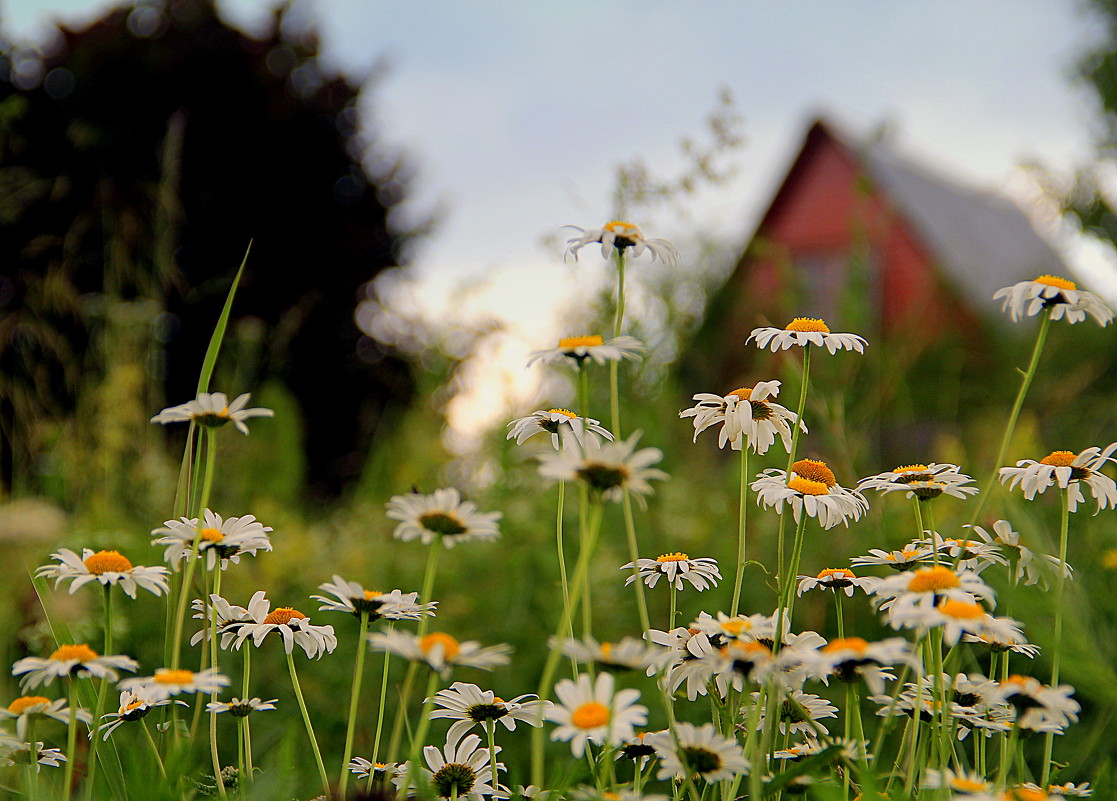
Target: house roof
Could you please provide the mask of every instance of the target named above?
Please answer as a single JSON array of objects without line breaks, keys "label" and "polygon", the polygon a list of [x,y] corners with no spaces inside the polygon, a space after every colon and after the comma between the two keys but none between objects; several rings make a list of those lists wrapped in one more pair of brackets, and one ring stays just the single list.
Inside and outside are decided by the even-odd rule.
[{"label": "house roof", "polygon": [[883,140],[857,143],[837,131],[828,123],[818,121],[814,125],[822,128],[857,157],[886,196],[907,219],[940,264],[948,280],[977,307],[989,310],[1000,309],[991,297],[997,289],[1047,273],[1065,274],[1068,268],[1051,246],[1037,233],[1024,213],[1014,202],[995,194],[962,186],[900,156]]}]

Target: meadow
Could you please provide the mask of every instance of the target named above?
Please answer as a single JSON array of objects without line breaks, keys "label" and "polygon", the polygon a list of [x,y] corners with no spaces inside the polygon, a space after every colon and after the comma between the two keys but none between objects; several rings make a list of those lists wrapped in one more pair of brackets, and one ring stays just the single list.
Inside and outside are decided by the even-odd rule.
[{"label": "meadow", "polygon": [[[932,452],[858,471],[869,454],[846,413],[872,392],[856,364],[873,356],[873,340],[806,316],[755,329],[742,347],[774,353],[773,372],[743,387],[663,387],[652,397],[636,371],[649,354],[626,315],[626,272],[650,261],[674,266],[679,251],[628,222],[577,231],[567,246],[570,257],[599,261],[616,281],[601,328],[539,345],[525,369],[553,372],[569,382],[569,399],[516,418],[492,435],[484,462],[448,469],[433,399],[445,375],[429,374],[425,399],[384,436],[357,493],[344,504],[311,510],[292,499],[293,423],[268,387],[221,391],[223,347],[238,282],[235,278],[200,371],[196,398],[142,411],[143,441],[156,444],[164,425],[181,434],[173,464],[157,443],[146,458],[115,461],[112,499],[90,490],[68,518],[38,500],[13,497],[4,510],[9,563],[0,628],[12,668],[0,744],[6,793],[32,799],[540,798],[719,801],[741,798],[1012,800],[1113,797],[1114,630],[1117,608],[1108,591],[1117,568],[1112,400],[1103,398],[1078,420],[1052,413],[1059,375],[1083,375],[1064,358],[1083,331],[1110,325],[1114,314],[1098,297],[1060,276],[1038,276],[1002,290],[1003,326],[1024,329],[1003,380]],[[59,479],[95,469],[72,458]]]}]

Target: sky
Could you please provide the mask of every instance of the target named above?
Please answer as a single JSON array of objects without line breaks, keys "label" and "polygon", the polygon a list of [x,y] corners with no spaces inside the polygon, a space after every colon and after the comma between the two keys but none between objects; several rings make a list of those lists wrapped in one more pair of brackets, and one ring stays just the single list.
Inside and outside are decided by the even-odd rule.
[{"label": "sky", "polygon": [[[809,120],[821,111],[857,135],[886,126],[898,150],[962,183],[992,189],[1028,203],[1036,191],[1023,165],[1036,162],[1062,175],[1089,160],[1097,116],[1092,96],[1076,76],[1076,65],[1100,31],[1082,3],[1033,0],[938,0],[934,3],[813,0],[779,3],[744,0],[616,0],[417,2],[378,0],[300,0],[299,10],[318,25],[327,63],[360,80],[382,67],[364,106],[364,122],[383,148],[403,154],[416,171],[410,213],[438,215],[437,230],[413,255],[414,287],[399,300],[437,318],[475,319],[496,315],[507,329],[499,357],[512,364],[530,349],[553,346],[565,315],[602,265],[589,253],[580,265],[565,263],[554,238],[564,223],[596,228],[609,219],[616,166],[639,156],[661,174],[670,174],[682,164],[678,143],[683,135],[699,137],[721,89],[729,89],[743,118],[744,146],[731,157],[738,171],[732,182],[696,195],[689,215],[635,220],[649,235],[687,241],[696,231],[743,246],[794,155]],[[106,5],[92,0],[0,0],[8,34],[34,39],[55,19],[77,26]],[[250,31],[265,23],[272,3],[259,0],[218,0],[229,20]],[[1086,271],[1111,263],[1111,255],[1063,239],[1071,263]],[[532,380],[489,370],[506,393],[532,393]]]}]

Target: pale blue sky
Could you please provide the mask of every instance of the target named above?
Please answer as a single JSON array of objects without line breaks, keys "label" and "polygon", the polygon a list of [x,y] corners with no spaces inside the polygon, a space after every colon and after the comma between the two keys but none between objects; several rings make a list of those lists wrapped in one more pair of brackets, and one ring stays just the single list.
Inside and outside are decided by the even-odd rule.
[{"label": "pale blue sky", "polygon": [[[416,255],[422,305],[439,309],[448,303],[456,315],[499,310],[524,348],[538,347],[569,287],[588,275],[540,246],[541,239],[566,222],[595,227],[606,221],[615,164],[638,155],[667,172],[678,163],[679,136],[699,133],[721,86],[730,88],[743,115],[747,145],[737,156],[741,174],[729,187],[704,193],[695,203],[695,220],[717,235],[742,244],[782,174],[813,111],[828,110],[855,132],[866,132],[888,119],[901,149],[963,181],[1020,195],[1027,189],[1017,165],[1032,159],[1064,171],[1088,159],[1095,116],[1091,95],[1074,79],[1075,64],[1098,32],[1081,4],[1054,0],[938,0],[933,3],[814,0],[775,3],[749,0],[609,0],[436,2],[432,0],[303,0],[303,11],[319,23],[325,55],[340,69],[362,76],[382,58],[392,66],[369,105],[382,143],[405,152],[418,170],[414,203],[418,210],[444,209],[442,225]],[[88,0],[0,0],[8,30],[34,37],[51,18],[79,21],[105,3]],[[271,3],[260,0],[218,0],[232,20],[250,29],[265,19]],[[649,234],[684,240],[687,233],[676,219],[637,220]],[[453,292],[460,278],[483,276],[486,287],[465,298]]]}]

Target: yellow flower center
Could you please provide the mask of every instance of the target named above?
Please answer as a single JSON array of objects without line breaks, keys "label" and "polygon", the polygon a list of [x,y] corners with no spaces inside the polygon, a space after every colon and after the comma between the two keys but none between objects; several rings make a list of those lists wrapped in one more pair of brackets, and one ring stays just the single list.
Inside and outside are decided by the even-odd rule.
[{"label": "yellow flower center", "polygon": [[689,557],[686,553],[677,552],[660,555],[656,559],[657,563],[678,562],[688,561]]},{"label": "yellow flower center", "polygon": [[366,590],[363,592],[364,600],[367,601],[371,601],[373,600],[382,594],[379,590],[375,591]]},{"label": "yellow flower center", "polygon": [[130,570],[134,567],[128,559],[115,550],[109,551],[99,551],[86,558],[83,563],[87,570],[94,575],[102,575],[106,573],[122,573]]},{"label": "yellow flower center", "polygon": [[738,641],[732,642],[722,649],[722,653],[731,658],[744,661],[747,660],[753,660],[771,655],[771,651],[765,644],[755,641]]},{"label": "yellow flower center", "polygon": [[746,628],[746,621],[739,618],[734,618],[721,622],[721,628],[727,633],[734,636],[738,635]]},{"label": "yellow flower center", "polygon": [[966,619],[971,620],[984,617],[986,613],[980,604],[964,602],[952,599],[947,599],[938,605],[938,610],[945,616],[957,619]]},{"label": "yellow flower center", "polygon": [[610,711],[608,707],[595,701],[591,701],[578,706],[571,715],[571,722],[575,727],[585,730],[593,729],[606,725],[610,718]]},{"label": "yellow flower center", "polygon": [[1049,798],[1048,794],[1040,790],[1024,787],[1017,787],[1006,791],[1004,798],[1008,801],[1045,801]]},{"label": "yellow flower center", "polygon": [[603,337],[599,335],[583,335],[560,339],[558,347],[562,349],[571,349],[581,347],[599,346],[603,344]]},{"label": "yellow flower center", "polygon": [[1022,687],[1028,686],[1031,682],[1030,677],[1025,676],[1018,674],[1012,674],[1000,683],[1003,685],[1010,685]]},{"label": "yellow flower center", "polygon": [[13,700],[8,707],[8,711],[17,716],[22,714],[27,710],[32,707],[43,704],[49,705],[50,699],[39,696],[23,696]]},{"label": "yellow flower center", "polygon": [[791,489],[804,495],[829,495],[829,489],[825,483],[811,480],[799,477],[795,477],[788,482],[787,486]]},{"label": "yellow flower center", "polygon": [[564,408],[553,408],[548,410],[548,413],[553,414],[560,414],[568,418],[573,419],[577,417],[577,415],[571,411]]},{"label": "yellow flower center", "polygon": [[[918,556],[920,551],[913,549],[903,549],[900,553],[902,558],[905,560],[909,560]],[[891,552],[886,555],[885,559],[889,561],[896,561],[897,558],[894,552]]]},{"label": "yellow flower center", "polygon": [[832,579],[851,579],[856,578],[855,574],[851,570],[843,568],[838,568],[836,569],[826,569],[820,572],[817,577],[819,580]]},{"label": "yellow flower center", "polygon": [[1038,277],[1033,282],[1041,284],[1065,290],[1076,290],[1076,283],[1058,276],[1046,274]]},{"label": "yellow flower center", "polygon": [[57,661],[63,661],[76,660],[83,663],[97,658],[98,654],[85,644],[71,644],[69,645],[63,645],[50,655],[50,659]]},{"label": "yellow flower center", "polygon": [[786,326],[785,330],[799,332],[811,332],[830,333],[830,330],[823,320],[815,318],[796,317]]},{"label": "yellow flower center", "polygon": [[892,472],[900,474],[915,472],[926,472],[928,469],[926,465],[922,464],[914,464],[912,465],[897,466]]},{"label": "yellow flower center", "polygon": [[738,388],[726,394],[731,395],[743,400],[750,400],[753,389],[751,388]]},{"label": "yellow flower center", "polygon": [[634,224],[624,221],[613,220],[606,224],[604,228],[618,236],[629,238],[641,237],[640,229]]},{"label": "yellow flower center", "polygon": [[1078,454],[1068,451],[1055,451],[1040,460],[1041,464],[1052,466],[1070,467]]},{"label": "yellow flower center", "polygon": [[419,641],[419,645],[420,649],[424,655],[429,655],[436,645],[442,645],[443,660],[451,661],[457,657],[460,652],[460,645],[458,641],[450,635],[443,632],[432,632],[423,636]]},{"label": "yellow flower center", "polygon": [[307,619],[306,615],[293,608],[280,607],[270,612],[265,618],[263,623],[269,624],[288,625],[292,619]]},{"label": "yellow flower center", "polygon": [[613,649],[613,644],[609,642],[602,642],[600,645],[602,656],[604,660],[608,660],[611,656]]},{"label": "yellow flower center", "polygon": [[203,528],[198,530],[198,535],[201,540],[216,543],[222,542],[225,536],[223,532],[215,528]]},{"label": "yellow flower center", "polygon": [[943,590],[956,588],[962,586],[959,578],[951,569],[939,566],[915,571],[908,586],[908,591],[917,593],[932,592],[938,592]]},{"label": "yellow flower center", "polygon": [[865,654],[868,648],[868,642],[862,638],[858,637],[853,637],[849,638],[839,638],[831,641],[821,649],[826,653],[833,653],[846,650],[850,650],[860,655]]},{"label": "yellow flower center", "polygon": [[136,699],[126,704],[120,708],[118,714],[122,716],[144,705],[146,703],[142,699],[136,698]]},{"label": "yellow flower center", "polygon": [[182,669],[171,669],[161,668],[156,670],[154,677],[154,681],[159,684],[170,685],[188,685],[194,681],[194,672]]},{"label": "yellow flower center", "polygon": [[830,468],[823,461],[810,459],[802,459],[793,463],[791,468],[792,472],[803,478],[824,484],[828,487],[833,487],[837,485],[836,477]]}]

